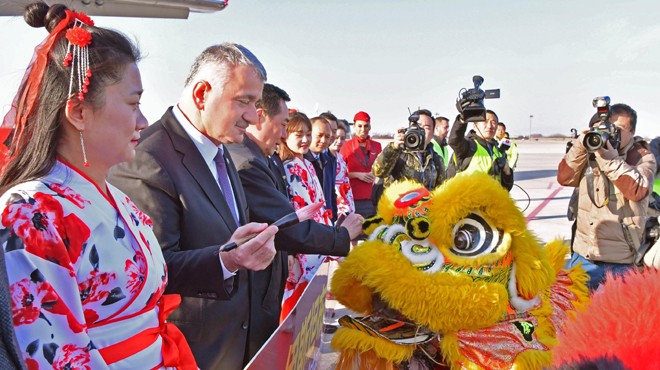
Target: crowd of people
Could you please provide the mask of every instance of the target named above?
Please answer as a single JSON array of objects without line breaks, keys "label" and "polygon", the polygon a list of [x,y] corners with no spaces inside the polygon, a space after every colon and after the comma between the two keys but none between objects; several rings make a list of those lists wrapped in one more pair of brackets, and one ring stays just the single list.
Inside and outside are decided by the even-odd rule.
[{"label": "crowd of people", "polygon": [[[242,45],[226,43],[209,47],[194,60],[177,103],[167,109],[160,119],[149,126],[139,107],[142,91],[139,48],[122,33],[96,26],[91,18],[60,5],[31,4],[24,17],[30,26],[45,27],[50,35],[38,46],[7,117],[15,126],[0,178],[3,258],[0,269],[1,307],[3,330],[4,352],[0,352],[0,368],[124,368],[239,369],[248,363],[292,309],[321,264],[348,255],[352,242],[361,237],[363,220],[374,215],[378,189],[400,179],[413,179],[431,189],[460,172],[487,172],[510,191],[518,153],[494,111],[487,110],[485,120],[473,123],[474,133],[465,135],[468,125],[459,113],[450,131],[447,117],[434,117],[428,109],[417,110],[415,124],[424,130],[422,146],[411,151],[405,144],[405,127],[384,147],[370,136],[371,118],[367,112],[357,112],[351,125],[328,112],[312,118],[288,108],[289,96],[282,88],[268,83],[266,69],[255,55]],[[645,205],[656,169],[647,144],[634,137],[636,117],[631,107],[614,105],[612,119],[622,132],[620,146],[587,154],[579,137],[560,165],[558,179],[564,185],[581,187],[574,260],[601,270],[631,264],[640,235]],[[596,232],[590,225],[602,219],[625,226],[617,232],[611,226]],[[280,230],[272,223],[294,213],[299,221]],[[602,279],[602,271],[593,277],[594,284]]]}]

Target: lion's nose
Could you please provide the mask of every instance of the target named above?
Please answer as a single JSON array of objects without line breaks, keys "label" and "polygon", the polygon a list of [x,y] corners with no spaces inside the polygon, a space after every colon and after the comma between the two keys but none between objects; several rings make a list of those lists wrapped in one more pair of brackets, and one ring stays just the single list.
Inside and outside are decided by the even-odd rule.
[{"label": "lion's nose", "polygon": [[431,227],[429,219],[425,216],[419,216],[412,218],[408,219],[406,223],[406,230],[408,235],[412,238],[416,240],[423,240],[429,237]]}]

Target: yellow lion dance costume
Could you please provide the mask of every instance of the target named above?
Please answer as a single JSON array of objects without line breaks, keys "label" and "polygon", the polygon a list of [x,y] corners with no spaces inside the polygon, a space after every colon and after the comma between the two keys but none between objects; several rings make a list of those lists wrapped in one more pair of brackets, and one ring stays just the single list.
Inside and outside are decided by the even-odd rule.
[{"label": "yellow lion dance costume", "polygon": [[527,229],[525,218],[505,189],[486,174],[458,175],[431,192],[419,184],[409,181],[395,183],[385,190],[378,206],[378,215],[363,223],[369,239],[355,248],[340,265],[333,277],[331,289],[339,302],[364,317],[343,316],[340,320],[341,326],[332,339],[332,346],[341,351],[337,369],[349,370],[360,369],[538,369],[551,364],[556,331],[568,314],[584,307],[589,298],[585,283],[588,277],[580,267],[562,270],[568,249],[559,239],[544,245]]}]

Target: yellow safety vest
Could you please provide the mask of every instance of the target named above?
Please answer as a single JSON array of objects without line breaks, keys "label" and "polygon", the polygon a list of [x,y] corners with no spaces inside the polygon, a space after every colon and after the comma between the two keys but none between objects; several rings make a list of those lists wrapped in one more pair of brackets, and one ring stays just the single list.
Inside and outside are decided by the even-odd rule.
[{"label": "yellow safety vest", "polygon": [[[475,140],[476,146],[477,144],[477,149],[472,158],[467,168],[463,172],[470,174],[471,173],[480,172],[490,174],[493,164],[494,158],[498,158],[502,157],[502,153],[493,146],[493,156],[491,156],[486,148],[481,145],[477,140]],[[501,173],[498,173],[493,175],[499,182],[501,179]]]}]

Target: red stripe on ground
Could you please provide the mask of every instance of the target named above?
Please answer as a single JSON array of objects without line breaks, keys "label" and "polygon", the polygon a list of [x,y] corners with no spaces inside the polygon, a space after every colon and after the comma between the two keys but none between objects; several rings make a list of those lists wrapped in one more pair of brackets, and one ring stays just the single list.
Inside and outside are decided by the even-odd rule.
[{"label": "red stripe on ground", "polygon": [[562,187],[559,187],[553,191],[547,198],[543,200],[543,202],[539,205],[526,217],[526,221],[528,222],[538,215],[543,208],[562,190]]}]

